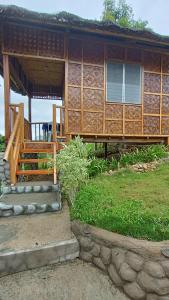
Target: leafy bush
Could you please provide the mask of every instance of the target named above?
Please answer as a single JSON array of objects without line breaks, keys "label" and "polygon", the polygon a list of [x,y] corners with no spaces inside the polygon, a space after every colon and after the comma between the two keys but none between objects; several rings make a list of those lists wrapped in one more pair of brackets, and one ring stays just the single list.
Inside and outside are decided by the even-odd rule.
[{"label": "leafy bush", "polygon": [[104,172],[108,170],[109,166],[109,162],[105,160],[101,159],[93,158],[91,161],[91,162],[88,167],[88,171],[89,177],[92,177]]},{"label": "leafy bush", "polygon": [[5,137],[1,135],[0,136],[0,152],[3,152],[5,149]]},{"label": "leafy bush", "polygon": [[88,156],[87,145],[83,143],[81,138],[80,137],[76,137],[75,139],[70,141],[69,145],[64,145],[64,149],[60,151],[61,152],[57,155],[56,162],[56,167],[59,172],[59,177],[62,189],[62,190],[67,196],[73,205],[74,198],[75,200],[75,195],[78,190],[81,186],[87,182],[88,176],[88,167],[90,163],[89,159],[88,161]]}]

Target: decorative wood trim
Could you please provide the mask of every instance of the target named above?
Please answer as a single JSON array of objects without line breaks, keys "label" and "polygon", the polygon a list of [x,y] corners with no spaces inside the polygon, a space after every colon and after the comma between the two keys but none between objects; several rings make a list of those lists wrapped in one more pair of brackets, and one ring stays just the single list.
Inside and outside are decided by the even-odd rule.
[{"label": "decorative wood trim", "polygon": [[5,136],[6,144],[9,139],[10,135],[10,113],[9,109],[10,101],[10,78],[9,61],[9,56],[5,54],[3,56],[3,67],[4,85],[4,103],[5,115],[4,113],[5,121]]}]

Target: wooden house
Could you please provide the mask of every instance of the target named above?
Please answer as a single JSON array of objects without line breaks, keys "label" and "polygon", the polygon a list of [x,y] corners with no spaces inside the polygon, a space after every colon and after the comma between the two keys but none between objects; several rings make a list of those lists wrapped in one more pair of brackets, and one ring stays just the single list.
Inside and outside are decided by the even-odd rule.
[{"label": "wooden house", "polygon": [[[20,170],[19,165],[26,163],[39,162],[38,158],[29,160],[22,155],[28,153],[52,152],[55,156],[60,141],[67,140],[79,135],[89,142],[132,142],[147,143],[162,142],[168,144],[169,130],[169,38],[149,31],[139,31],[122,28],[111,23],[87,20],[64,12],[54,15],[38,13],[13,6],[4,6],[0,5],[0,71],[4,78],[5,128],[5,135],[7,143],[7,149],[5,155],[5,159],[10,161],[11,167],[11,180],[15,184],[17,175],[24,174],[30,174],[31,170]],[[41,123],[32,122],[31,113],[31,107],[37,98],[46,101],[50,99],[61,101],[61,106],[53,105],[52,124],[48,124],[43,119]],[[10,96],[10,89],[21,95],[27,95],[29,112],[28,119],[23,113],[23,104],[17,105],[13,102]],[[33,170],[35,175],[40,174],[45,170]],[[56,174],[56,170],[51,170],[52,174]],[[39,114],[41,109],[39,105]]]}]

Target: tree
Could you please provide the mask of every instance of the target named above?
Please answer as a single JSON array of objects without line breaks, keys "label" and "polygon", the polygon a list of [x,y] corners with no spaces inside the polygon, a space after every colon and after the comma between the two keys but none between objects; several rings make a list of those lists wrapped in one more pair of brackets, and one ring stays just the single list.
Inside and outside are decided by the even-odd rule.
[{"label": "tree", "polygon": [[104,0],[104,9],[102,17],[103,22],[104,21],[110,21],[114,23],[123,27],[135,29],[139,29],[139,30],[147,28],[148,23],[147,21],[143,21],[140,19],[138,20],[134,20],[134,15],[132,7],[126,3],[126,0],[119,0],[117,3],[116,0]]}]

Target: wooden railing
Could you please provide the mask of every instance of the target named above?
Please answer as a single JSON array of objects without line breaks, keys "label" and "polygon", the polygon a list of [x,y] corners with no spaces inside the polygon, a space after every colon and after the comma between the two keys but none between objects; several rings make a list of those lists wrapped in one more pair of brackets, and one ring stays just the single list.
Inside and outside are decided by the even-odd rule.
[{"label": "wooden railing", "polygon": [[5,153],[4,157],[4,161],[9,161],[10,167],[10,169],[11,183],[15,184],[16,182],[16,170],[17,168],[19,155],[20,149],[24,141],[24,105],[22,102],[21,104],[15,105],[11,105],[10,107],[13,114],[12,117],[12,131]]},{"label": "wooden railing", "polygon": [[[60,139],[65,139],[66,137],[64,135],[64,121],[65,117],[64,115],[65,107],[63,106],[58,106],[55,104],[53,104],[53,120],[52,129],[53,141],[56,141]],[[59,121],[57,123],[57,117],[59,117]]]},{"label": "wooden railing", "polygon": [[31,129],[32,137],[32,141],[48,141],[48,138],[47,131],[44,130],[43,127],[45,124],[48,126],[48,123],[46,122],[31,122]]}]

